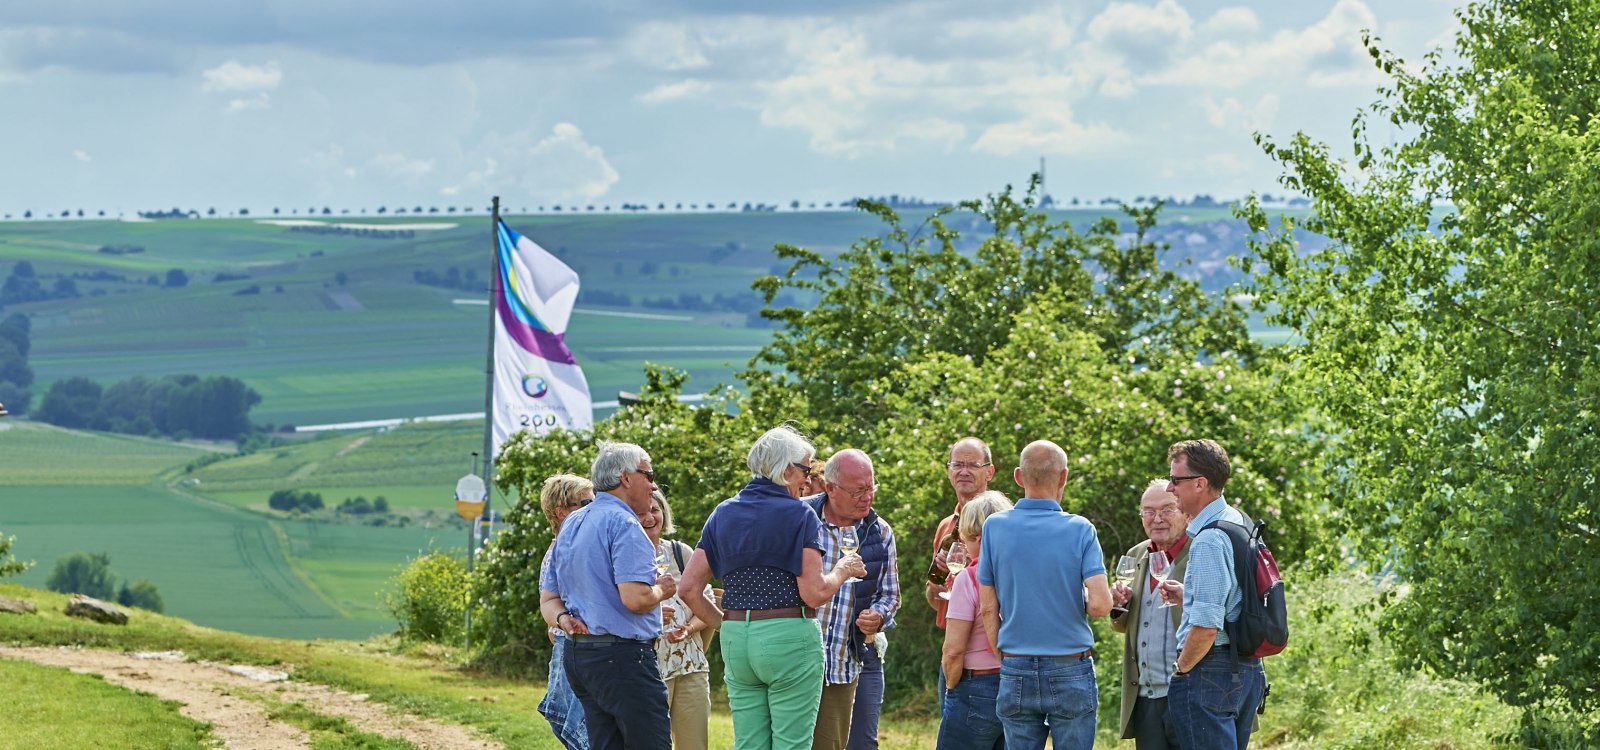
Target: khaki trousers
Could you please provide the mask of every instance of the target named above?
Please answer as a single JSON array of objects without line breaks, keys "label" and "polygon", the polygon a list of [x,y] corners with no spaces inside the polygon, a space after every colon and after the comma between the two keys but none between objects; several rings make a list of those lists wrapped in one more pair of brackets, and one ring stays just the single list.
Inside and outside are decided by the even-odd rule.
[{"label": "khaki trousers", "polygon": [[856,682],[845,684],[827,685],[823,687],[812,746],[812,750],[844,750],[848,741],[856,689]]},{"label": "khaki trousers", "polygon": [[702,671],[682,675],[666,680],[668,704],[670,715],[673,747],[679,750],[708,750],[708,726],[710,706],[709,697],[709,672]]}]

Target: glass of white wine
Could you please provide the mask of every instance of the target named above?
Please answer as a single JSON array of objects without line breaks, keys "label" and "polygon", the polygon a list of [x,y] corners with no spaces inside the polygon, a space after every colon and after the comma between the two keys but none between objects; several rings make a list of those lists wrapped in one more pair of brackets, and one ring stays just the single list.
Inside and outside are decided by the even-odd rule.
[{"label": "glass of white wine", "polygon": [[671,569],[671,565],[668,553],[665,546],[666,543],[657,546],[657,554],[655,558],[655,564],[659,574],[667,574]]},{"label": "glass of white wine", "polygon": [[[962,542],[953,543],[947,554],[946,564],[949,572],[949,580],[953,582],[955,576],[962,572],[968,565],[969,560],[966,548]],[[950,599],[950,591],[943,591],[938,594],[939,598],[946,600]]]},{"label": "glass of white wine", "polygon": [[860,543],[857,533],[854,527],[845,527],[840,529],[839,546],[840,546],[841,556],[855,554],[858,552]]},{"label": "glass of white wine", "polygon": [[[1149,555],[1149,571],[1151,576],[1157,580],[1157,588],[1171,575],[1173,567],[1171,560],[1164,551],[1158,550]],[[1174,606],[1163,599],[1160,607],[1165,608]]]},{"label": "glass of white wine", "polygon": [[[1136,557],[1124,555],[1119,560],[1115,569],[1115,576],[1117,581],[1131,588],[1133,583],[1138,576],[1139,561]],[[1116,608],[1126,612],[1127,606]],[[1138,588],[1133,590],[1137,592]]]}]

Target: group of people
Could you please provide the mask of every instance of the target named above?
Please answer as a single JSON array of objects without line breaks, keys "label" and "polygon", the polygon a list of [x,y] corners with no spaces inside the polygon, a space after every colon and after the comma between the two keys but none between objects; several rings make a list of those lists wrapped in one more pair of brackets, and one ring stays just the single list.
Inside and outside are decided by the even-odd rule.
[{"label": "group of people", "polygon": [[[541,610],[555,640],[547,695],[539,707],[567,748],[707,748],[710,635],[718,631],[736,748],[839,750],[876,747],[886,638],[902,602],[894,532],[872,507],[878,490],[872,460],[859,449],[840,450],[821,463],[810,440],[786,426],[762,434],[748,452],[749,484],[713,509],[694,548],[662,537],[672,531],[671,509],[656,483],[649,454],[637,444],[603,444],[587,478],[559,474],[545,482],[540,504],[558,532],[541,570]],[[924,594],[944,634],[938,748],[1042,748],[1048,735],[1057,749],[1093,747],[1097,702],[1090,617],[1110,616],[1113,629],[1127,634],[1123,662],[1122,735],[1143,748],[1245,748],[1265,683],[1259,660],[1237,659],[1228,647],[1224,623],[1237,619],[1241,607],[1229,543],[1222,532],[1200,533],[1213,519],[1243,521],[1221,494],[1232,471],[1226,452],[1212,440],[1184,440],[1169,449],[1170,476],[1150,483],[1139,504],[1148,540],[1127,552],[1138,572],[1111,586],[1095,527],[1061,506],[1069,468],[1065,451],[1046,440],[1024,448],[1015,477],[1024,494],[1014,502],[988,487],[996,472],[988,445],[969,437],[952,445],[946,469],[957,503],[937,529]],[[1152,577],[1149,560],[1159,550],[1176,562],[1165,582]]]}]

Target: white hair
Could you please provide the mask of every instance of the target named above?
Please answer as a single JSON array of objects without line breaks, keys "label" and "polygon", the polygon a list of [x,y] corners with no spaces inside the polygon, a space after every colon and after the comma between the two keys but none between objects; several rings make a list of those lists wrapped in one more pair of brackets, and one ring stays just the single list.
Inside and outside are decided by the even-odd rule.
[{"label": "white hair", "polygon": [[815,449],[808,439],[786,424],[769,430],[757,439],[747,455],[747,466],[755,476],[764,477],[779,484],[785,484],[784,475],[789,466],[814,457]]},{"label": "white hair", "polygon": [[629,443],[600,442],[598,454],[591,466],[591,481],[597,490],[608,491],[616,488],[620,485],[623,472],[637,470],[640,463],[649,460],[649,455],[642,447]]}]

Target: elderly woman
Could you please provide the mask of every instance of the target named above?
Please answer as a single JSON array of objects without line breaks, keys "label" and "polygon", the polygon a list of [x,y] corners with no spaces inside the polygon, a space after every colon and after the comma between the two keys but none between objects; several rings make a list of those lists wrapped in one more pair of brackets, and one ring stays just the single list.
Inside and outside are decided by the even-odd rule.
[{"label": "elderly woman", "polygon": [[990,651],[987,636],[980,616],[976,575],[983,523],[989,516],[1012,507],[1012,503],[998,491],[987,491],[974,496],[961,512],[957,528],[960,539],[971,556],[967,568],[953,575],[943,648],[942,665],[946,689],[942,704],[942,717],[936,746],[942,750],[1005,748],[1003,728],[996,714],[996,699],[1000,682],[1000,663],[998,655]]},{"label": "elderly woman", "polygon": [[[587,633],[587,626],[569,612],[562,601],[553,595],[541,595],[541,613],[548,625],[553,644],[552,657],[548,668],[547,691],[537,710],[548,719],[556,736],[568,750],[589,750],[589,741],[582,708],[567,679],[563,663],[563,653],[569,633]],[[541,489],[540,500],[542,510],[557,536],[568,515],[595,499],[593,484],[586,478],[570,474],[557,474],[546,479]],[[549,549],[542,562],[540,580],[544,578],[551,560]]]},{"label": "elderly woman", "polygon": [[[722,648],[736,750],[805,750],[811,747],[823,682],[823,653],[815,608],[824,604],[852,577],[866,575],[860,556],[849,554],[824,574],[817,514],[798,500],[816,452],[808,440],[788,427],[777,427],[758,437],[748,454],[747,465],[755,477],[733,497],[719,504],[710,516],[677,590],[696,616],[709,623],[722,622]],[[725,584],[721,612],[703,591],[714,573]]]},{"label": "elderly woman", "polygon": [[[662,603],[664,631],[656,643],[659,673],[666,685],[671,724],[672,746],[681,750],[704,750],[708,747],[709,695],[709,666],[701,633],[709,628],[706,621],[693,615],[677,594]],[[639,515],[640,523],[658,553],[658,564],[665,564],[667,573],[681,577],[694,550],[676,540],[663,540],[661,536],[675,532],[670,505],[659,489],[651,494],[651,511]],[[704,595],[710,598],[708,584]]]}]

